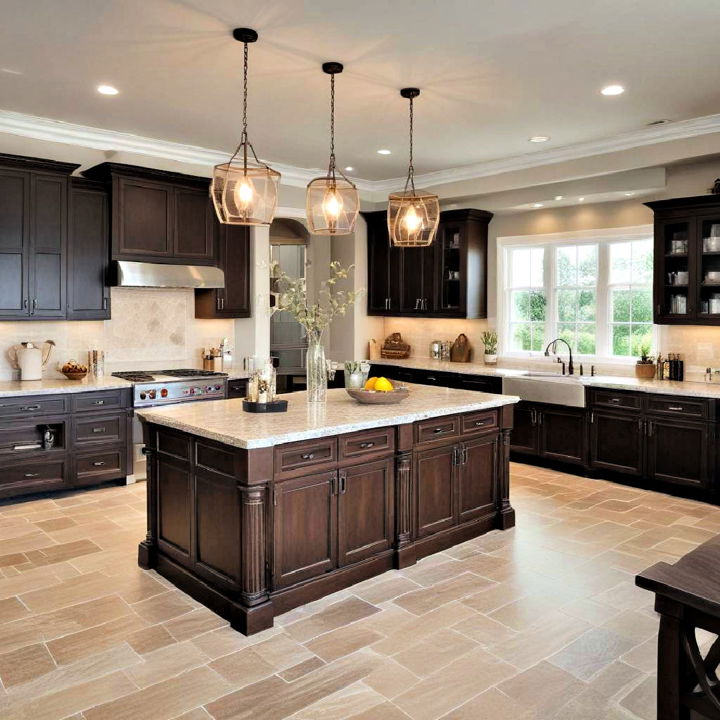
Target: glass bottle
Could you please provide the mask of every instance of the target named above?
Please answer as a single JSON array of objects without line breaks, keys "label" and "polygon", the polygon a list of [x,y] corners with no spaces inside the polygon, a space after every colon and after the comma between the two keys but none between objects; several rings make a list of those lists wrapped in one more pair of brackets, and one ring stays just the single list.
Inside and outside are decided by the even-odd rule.
[{"label": "glass bottle", "polygon": [[322,340],[322,331],[316,330],[309,330],[307,334],[308,346],[306,360],[307,399],[309,403],[322,403],[326,402],[328,381],[327,376],[327,370],[324,346]]}]

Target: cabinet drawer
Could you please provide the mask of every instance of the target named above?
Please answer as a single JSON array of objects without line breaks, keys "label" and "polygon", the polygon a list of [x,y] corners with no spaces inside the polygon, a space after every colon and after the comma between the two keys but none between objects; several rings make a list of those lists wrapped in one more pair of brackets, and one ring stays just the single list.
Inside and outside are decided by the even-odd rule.
[{"label": "cabinet drawer", "polygon": [[0,417],[58,414],[66,413],[68,409],[67,396],[45,396],[41,397],[35,396],[29,397],[20,397],[4,398],[0,397]]},{"label": "cabinet drawer", "polygon": [[496,410],[486,411],[466,414],[461,417],[462,431],[463,435],[494,430],[498,428],[498,414]]},{"label": "cabinet drawer", "polygon": [[127,451],[125,447],[106,450],[97,450],[91,453],[81,453],[76,456],[76,477],[78,482],[99,481],[106,479],[117,479],[126,475],[126,467]]},{"label": "cabinet drawer", "polygon": [[117,390],[80,393],[73,397],[73,407],[76,412],[111,410],[128,407],[129,391],[122,389]]},{"label": "cabinet drawer", "polygon": [[610,390],[593,390],[592,399],[592,405],[600,407],[609,407],[637,411],[641,410],[642,406],[642,396],[638,394],[619,392],[614,392]]},{"label": "cabinet drawer", "polygon": [[395,446],[395,432],[393,427],[386,427],[373,430],[368,430],[341,436],[339,438],[339,456],[341,461],[381,453],[385,454],[394,452]]},{"label": "cabinet drawer", "polygon": [[647,402],[647,411],[650,413],[671,416],[676,416],[688,418],[703,419],[710,417],[712,401],[697,399],[690,399],[682,397],[649,396]]},{"label": "cabinet drawer", "polygon": [[0,422],[0,456],[5,461],[23,457],[34,452],[42,453],[47,451],[43,447],[44,435],[47,429],[51,431],[53,439],[53,449],[65,448],[66,428],[66,417],[54,417],[49,419],[39,418],[17,418],[12,421]]},{"label": "cabinet drawer", "polygon": [[275,477],[288,477],[302,475],[307,468],[312,468],[323,465],[333,464],[337,462],[337,438],[333,437],[288,444],[276,447],[274,455]]},{"label": "cabinet drawer", "polygon": [[460,420],[459,416],[448,416],[417,422],[415,425],[415,440],[417,444],[425,443],[458,436],[460,431]]},{"label": "cabinet drawer", "polygon": [[123,413],[113,415],[102,415],[76,418],[74,424],[74,439],[77,446],[101,442],[117,442],[125,440],[126,432],[127,416]]},{"label": "cabinet drawer", "polygon": [[44,461],[27,462],[4,468],[0,478],[0,496],[13,495],[18,495],[24,492],[38,492],[44,489],[64,484],[66,476],[66,464],[64,460]]}]

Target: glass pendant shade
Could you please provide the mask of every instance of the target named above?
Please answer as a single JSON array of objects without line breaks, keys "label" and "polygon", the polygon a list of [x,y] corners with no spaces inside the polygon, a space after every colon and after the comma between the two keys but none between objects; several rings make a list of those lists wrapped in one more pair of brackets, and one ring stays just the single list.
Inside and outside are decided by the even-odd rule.
[{"label": "glass pendant shade", "polygon": [[409,100],[409,162],[407,179],[403,191],[390,194],[388,199],[387,220],[389,236],[392,245],[402,247],[422,247],[431,245],[436,235],[440,215],[439,196],[425,191],[416,189],[414,183],[413,146],[414,112],[413,101],[421,92],[416,88],[405,88],[400,91],[401,96]]},{"label": "glass pendant shade", "polygon": [[387,218],[389,235],[393,245],[405,247],[421,247],[431,245],[435,237],[439,223],[440,211],[439,199],[437,195],[414,189],[390,194],[388,204]]},{"label": "glass pendant shade", "polygon": [[233,32],[233,37],[244,44],[243,81],[243,102],[242,131],[240,143],[229,161],[215,166],[210,189],[210,193],[218,219],[222,224],[243,225],[271,225],[277,206],[280,174],[258,159],[253,147],[248,138],[247,108],[248,44],[257,41],[258,35],[254,30],[247,28],[236,28]]},{"label": "glass pendant shade", "polygon": [[360,200],[358,190],[353,183],[341,176],[335,177],[327,176],[314,179],[307,185],[306,204],[306,209],[309,231],[315,234],[328,235],[341,235],[353,233],[359,209]]},{"label": "glass pendant shade", "polygon": [[268,225],[272,223],[277,205],[280,177],[280,173],[260,163],[237,161],[234,156],[229,162],[215,166],[211,188],[211,194],[217,216],[221,223],[243,225]]},{"label": "glass pendant shade", "polygon": [[322,235],[346,235],[353,232],[360,206],[359,192],[356,187],[336,166],[334,147],[335,75],[342,72],[343,64],[336,62],[327,62],[322,65],[323,71],[331,76],[330,129],[330,160],[327,174],[323,177],[316,178],[308,184],[306,195],[306,216],[310,233]]}]

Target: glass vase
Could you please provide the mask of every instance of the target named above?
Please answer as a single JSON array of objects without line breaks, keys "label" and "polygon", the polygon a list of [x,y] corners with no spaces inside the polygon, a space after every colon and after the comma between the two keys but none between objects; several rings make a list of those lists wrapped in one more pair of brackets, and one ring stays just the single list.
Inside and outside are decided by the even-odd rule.
[{"label": "glass vase", "polygon": [[328,379],[324,346],[322,342],[322,333],[313,333],[309,332],[306,365],[307,399],[309,403],[326,403]]}]

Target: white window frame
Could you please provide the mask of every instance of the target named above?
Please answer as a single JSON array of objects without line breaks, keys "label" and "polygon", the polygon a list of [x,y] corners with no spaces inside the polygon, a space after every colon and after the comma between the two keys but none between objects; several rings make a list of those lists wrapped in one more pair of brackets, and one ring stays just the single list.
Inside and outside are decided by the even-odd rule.
[{"label": "white window frame", "polygon": [[[619,364],[636,362],[636,357],[612,356],[612,340],[610,330],[609,246],[613,244],[653,238],[653,225],[636,226],[521,236],[506,236],[497,238],[497,316],[499,332],[499,354],[509,357],[540,357],[544,353],[536,351],[512,351],[508,329],[510,324],[510,296],[508,250],[519,247],[545,247],[545,288],[547,299],[546,342],[557,337],[557,301],[555,283],[555,248],[564,245],[598,244],[598,279],[596,291],[596,355],[577,355],[591,361],[605,361]],[[653,344],[657,339],[657,327],[653,325]]]}]

